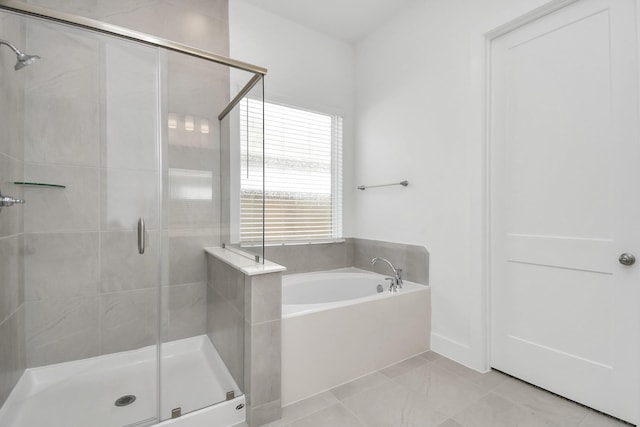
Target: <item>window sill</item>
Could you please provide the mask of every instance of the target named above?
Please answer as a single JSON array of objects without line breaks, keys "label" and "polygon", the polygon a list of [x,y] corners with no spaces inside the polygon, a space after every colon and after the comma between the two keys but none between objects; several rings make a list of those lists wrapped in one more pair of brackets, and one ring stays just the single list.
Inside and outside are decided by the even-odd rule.
[{"label": "window sill", "polygon": [[[336,239],[329,239],[306,241],[298,241],[276,242],[269,242],[264,244],[265,247],[288,246],[305,245],[327,244],[334,243],[342,243],[346,242],[346,238],[338,238]],[[261,245],[241,244],[240,245],[241,248],[251,248],[258,247]]]}]

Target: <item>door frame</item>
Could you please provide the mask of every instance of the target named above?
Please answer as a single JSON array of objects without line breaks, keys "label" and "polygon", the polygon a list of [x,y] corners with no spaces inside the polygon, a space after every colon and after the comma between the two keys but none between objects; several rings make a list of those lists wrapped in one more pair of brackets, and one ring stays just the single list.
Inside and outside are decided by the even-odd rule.
[{"label": "door frame", "polygon": [[[492,90],[491,80],[492,76],[492,50],[493,42],[498,38],[521,27],[582,0],[552,0],[544,5],[496,27],[482,34],[482,58],[478,58],[481,65],[482,79],[481,85],[482,135],[480,147],[481,156],[480,167],[476,176],[480,178],[480,194],[478,206],[474,208],[481,227],[476,240],[477,244],[476,253],[480,253],[480,260],[475,269],[481,276],[481,314],[483,335],[482,340],[485,371],[491,370],[492,361],[492,273],[491,269],[492,255],[492,235],[491,222],[492,218],[491,201],[492,176],[491,174],[492,136],[491,132]],[[635,0],[636,6],[636,55],[640,62],[640,0]],[[640,102],[640,91],[637,98]]]}]

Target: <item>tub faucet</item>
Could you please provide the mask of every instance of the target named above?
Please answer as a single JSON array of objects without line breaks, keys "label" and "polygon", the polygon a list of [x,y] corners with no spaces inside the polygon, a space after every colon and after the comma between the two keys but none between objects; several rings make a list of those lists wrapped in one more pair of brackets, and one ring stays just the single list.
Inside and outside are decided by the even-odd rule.
[{"label": "tub faucet", "polygon": [[384,258],[378,257],[374,257],[370,261],[373,266],[378,261],[383,261],[389,265],[392,270],[394,274],[394,278],[388,278],[391,282],[389,290],[391,292],[397,292],[398,288],[402,288],[403,282],[401,277],[402,269],[397,268],[388,260]]}]

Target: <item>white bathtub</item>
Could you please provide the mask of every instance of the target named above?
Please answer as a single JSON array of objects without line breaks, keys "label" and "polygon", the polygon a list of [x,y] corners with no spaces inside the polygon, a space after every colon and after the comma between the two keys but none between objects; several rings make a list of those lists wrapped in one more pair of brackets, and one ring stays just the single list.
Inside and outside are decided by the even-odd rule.
[{"label": "white bathtub", "polygon": [[[428,350],[430,331],[430,295],[428,286],[406,281],[398,293],[388,293],[389,282],[384,276],[353,268],[283,276],[282,363],[282,401],[284,406],[337,386]],[[379,293],[376,288],[381,284],[385,290]]]}]

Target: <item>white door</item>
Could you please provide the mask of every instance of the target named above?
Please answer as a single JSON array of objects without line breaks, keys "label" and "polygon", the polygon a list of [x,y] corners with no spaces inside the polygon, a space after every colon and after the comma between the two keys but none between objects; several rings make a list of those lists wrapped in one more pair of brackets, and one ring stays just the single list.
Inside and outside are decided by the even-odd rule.
[{"label": "white door", "polygon": [[629,266],[619,263],[619,256],[626,252],[640,258],[640,140],[638,136],[638,80],[635,0],[581,0],[511,31],[491,41],[490,140],[492,367],[604,412],[634,423],[639,422],[640,389],[640,262]]}]

